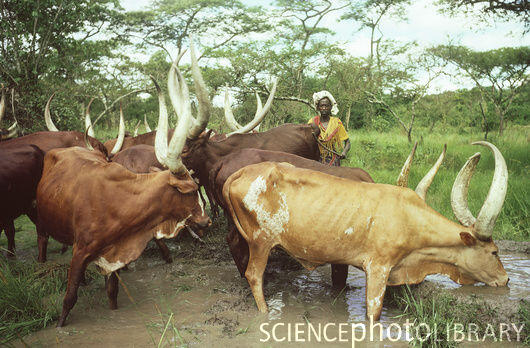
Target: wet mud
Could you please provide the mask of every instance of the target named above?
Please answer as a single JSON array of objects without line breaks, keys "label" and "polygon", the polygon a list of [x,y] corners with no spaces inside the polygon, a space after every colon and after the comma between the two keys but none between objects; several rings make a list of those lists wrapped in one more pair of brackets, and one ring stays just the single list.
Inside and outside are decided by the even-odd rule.
[{"label": "wet mud", "polygon": [[[184,234],[168,242],[174,262],[168,265],[162,260],[154,244],[149,246],[140,259],[128,266],[128,270],[120,272],[120,289],[117,310],[109,310],[103,279],[92,281],[87,287],[94,290],[92,297],[80,295],[63,328],[50,327],[24,337],[24,341],[10,342],[16,346],[48,347],[52,346],[73,347],[116,346],[139,347],[157,346],[224,347],[267,347],[271,346],[338,347],[352,346],[352,329],[347,329],[342,335],[340,323],[363,323],[368,327],[369,323],[365,321],[365,278],[363,272],[350,267],[347,288],[337,292],[332,289],[329,264],[309,272],[281,250],[275,249],[269,259],[264,278],[264,291],[270,310],[268,314],[258,312],[250,289],[246,280],[241,278],[231,258],[222,233],[206,235],[204,244]],[[471,299],[482,301],[497,308],[496,322],[510,322],[516,314],[519,302],[530,297],[528,284],[530,265],[528,249],[507,241],[500,254],[511,280],[509,288],[492,288],[484,286],[460,286],[441,276],[431,276],[420,285],[412,288],[423,298],[430,298],[445,290],[464,301]],[[381,342],[376,328],[374,342],[368,337],[356,347],[404,347],[409,345],[403,338],[395,341],[384,332]],[[381,322],[385,331],[391,323],[403,323],[401,312],[390,304],[386,296]],[[53,261],[68,263],[69,256],[52,251],[48,255]],[[304,341],[295,342],[295,326],[300,323]],[[276,336],[284,341],[274,342],[271,336],[272,326],[277,323]],[[486,346],[518,346],[514,344],[489,342]],[[324,339],[322,330],[328,323],[333,323]],[[309,335],[309,322],[316,331],[314,335]]]}]

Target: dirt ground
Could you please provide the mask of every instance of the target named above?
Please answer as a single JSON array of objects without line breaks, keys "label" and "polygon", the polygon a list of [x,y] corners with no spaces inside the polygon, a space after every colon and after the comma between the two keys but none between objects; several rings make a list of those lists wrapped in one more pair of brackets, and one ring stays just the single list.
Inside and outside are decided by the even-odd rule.
[{"label": "dirt ground", "polygon": [[[266,315],[257,311],[247,280],[241,278],[231,258],[222,233],[206,235],[203,244],[184,233],[168,244],[172,252],[173,263],[167,264],[161,259],[156,248],[151,243],[140,259],[130,265],[129,269],[120,273],[121,283],[117,310],[109,310],[102,276],[86,286],[94,295],[85,297],[81,291],[77,303],[71,312],[64,328],[50,327],[24,337],[22,341],[12,342],[15,346],[48,347],[52,346],[71,347],[118,347],[176,346],[221,347],[317,346],[321,347],[352,346],[352,330],[341,335],[339,323],[365,323],[364,273],[351,268],[347,288],[340,292],[332,291],[329,266],[321,267],[310,273],[280,250],[274,250],[266,270],[264,291],[271,312]],[[464,299],[475,296],[501,308],[496,321],[512,320],[521,298],[529,298],[527,285],[520,286],[513,295],[502,290],[485,287],[469,287],[463,291],[441,281],[434,280],[425,282],[414,289],[427,298],[443,290],[458,294]],[[405,340],[393,342],[391,336],[379,341],[377,329],[373,343],[366,336],[365,342],[354,345],[359,347],[408,346]],[[392,323],[402,323],[405,318],[395,318],[402,313],[385,302],[381,323],[386,329]],[[501,253],[505,250],[528,259],[529,243],[501,242]],[[317,342],[317,337],[309,335],[308,322],[317,327],[332,323],[327,338],[320,337],[321,342]],[[62,255],[52,248],[48,254],[52,262],[69,262],[69,253]],[[296,333],[294,327],[297,322],[303,324],[305,342],[294,342]],[[271,334],[272,326],[278,322],[276,334],[283,342],[273,342]],[[523,263],[522,282],[528,281],[528,263]],[[494,346],[506,346],[506,342],[490,344]]]}]

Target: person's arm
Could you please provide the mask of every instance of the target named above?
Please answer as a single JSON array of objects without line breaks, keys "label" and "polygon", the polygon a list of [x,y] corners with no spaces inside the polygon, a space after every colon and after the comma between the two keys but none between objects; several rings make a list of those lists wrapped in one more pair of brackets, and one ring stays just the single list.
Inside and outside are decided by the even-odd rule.
[{"label": "person's arm", "polygon": [[351,145],[349,138],[345,140],[345,145],[341,155],[341,157],[343,160],[346,156],[346,155],[350,149]]}]

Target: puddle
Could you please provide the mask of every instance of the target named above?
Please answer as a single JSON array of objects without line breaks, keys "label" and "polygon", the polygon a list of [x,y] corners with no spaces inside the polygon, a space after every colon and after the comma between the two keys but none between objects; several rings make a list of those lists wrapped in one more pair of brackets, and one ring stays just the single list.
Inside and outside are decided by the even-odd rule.
[{"label": "puddle", "polygon": [[[351,341],[340,342],[339,324],[365,323],[365,273],[351,266],[347,281],[348,287],[342,292],[336,292],[331,287],[330,265],[319,267],[310,273],[285,254],[275,251],[269,260],[264,279],[264,293],[270,310],[268,314],[259,314],[246,279],[240,277],[224,242],[224,235],[219,235],[203,246],[188,240],[168,243],[174,260],[172,264],[165,264],[152,246],[141,258],[120,275],[131,297],[120,287],[117,311],[109,310],[103,283],[90,284],[95,290],[95,296],[80,296],[67,321],[67,326],[61,329],[47,328],[24,337],[25,343],[33,347],[58,345],[62,347],[127,346],[169,346],[209,347],[214,346],[250,347],[279,346],[285,345],[310,347],[351,346]],[[481,298],[516,301],[530,297],[528,285],[530,262],[528,254],[512,253],[500,256],[510,278],[509,288],[495,288],[484,286],[460,286],[443,276],[429,276],[426,281],[438,288],[457,293],[474,294]],[[262,341],[267,337],[261,328],[265,324],[269,334],[273,325],[279,324],[277,333],[282,339],[296,334],[294,326],[298,322],[308,336],[310,322],[316,336],[321,335],[326,324],[334,324],[328,333],[337,341],[324,343],[313,340],[302,343]],[[385,330],[397,321],[396,317],[402,313],[384,305],[380,322]],[[406,347],[407,341],[392,342],[385,332],[383,342],[363,342],[358,347]],[[50,260],[60,257],[57,253],[50,253]],[[19,340],[13,346],[24,346]],[[352,334],[350,329],[346,338],[350,339]],[[492,346],[506,346],[505,342],[499,345]]]}]

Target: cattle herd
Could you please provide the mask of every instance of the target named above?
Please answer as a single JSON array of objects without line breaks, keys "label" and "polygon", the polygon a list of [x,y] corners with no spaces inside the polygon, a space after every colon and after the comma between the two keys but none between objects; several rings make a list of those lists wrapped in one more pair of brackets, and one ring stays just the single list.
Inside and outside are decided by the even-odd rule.
[{"label": "cattle herd", "polygon": [[[367,172],[358,168],[326,166],[318,162],[319,152],[314,129],[308,125],[287,124],[262,132],[248,133],[257,126],[272,105],[276,82],[263,108],[258,96],[258,107],[254,119],[246,126],[237,125],[227,102],[224,113],[234,132],[224,135],[213,135],[211,130],[206,130],[212,107],[197,61],[195,50],[191,44],[191,71],[198,103],[197,116],[193,117],[188,87],[178,67],[178,58],[172,65],[168,75],[168,94],[179,121],[175,129],[168,129],[168,115],[163,94],[154,80],[159,100],[158,130],[131,137],[124,137],[123,114],[118,138],[103,144],[87,132],[58,131],[51,120],[49,99],[44,116],[50,130],[17,137],[12,132],[16,125],[3,132],[0,144],[0,224],[8,239],[8,257],[15,257],[14,219],[26,213],[37,227],[38,262],[45,262],[48,236],[73,248],[62,312],[57,325],[62,327],[77,298],[77,292],[88,264],[94,262],[105,276],[110,309],[117,309],[118,278],[116,273],[129,263],[137,259],[151,239],[155,238],[165,261],[171,262],[169,251],[161,239],[175,237],[184,227],[200,236],[211,222],[204,209],[205,203],[198,187],[203,186],[214,214],[218,205],[228,220],[227,243],[241,276],[247,279],[259,310],[265,313],[267,306],[263,293],[263,274],[271,249],[279,245],[309,270],[323,264],[332,264],[332,286],[344,288],[349,264],[366,272],[366,314],[376,320],[380,317],[386,285],[417,284],[430,274],[443,273],[459,284],[485,283],[491,286],[506,286],[508,279],[491,236],[494,224],[503,204],[507,188],[507,169],[502,155],[495,146],[487,142],[477,142],[493,151],[495,162],[494,177],[487,197],[476,219],[467,206],[467,188],[480,154],[471,157],[459,173],[453,186],[451,202],[458,224],[444,217],[425,204],[426,192],[443,160],[445,149],[437,162],[414,191],[407,188],[407,178],[414,149],[404,166],[397,186],[375,183]],[[5,109],[5,93],[2,87],[0,119]],[[87,109],[87,128],[92,128]]]}]

